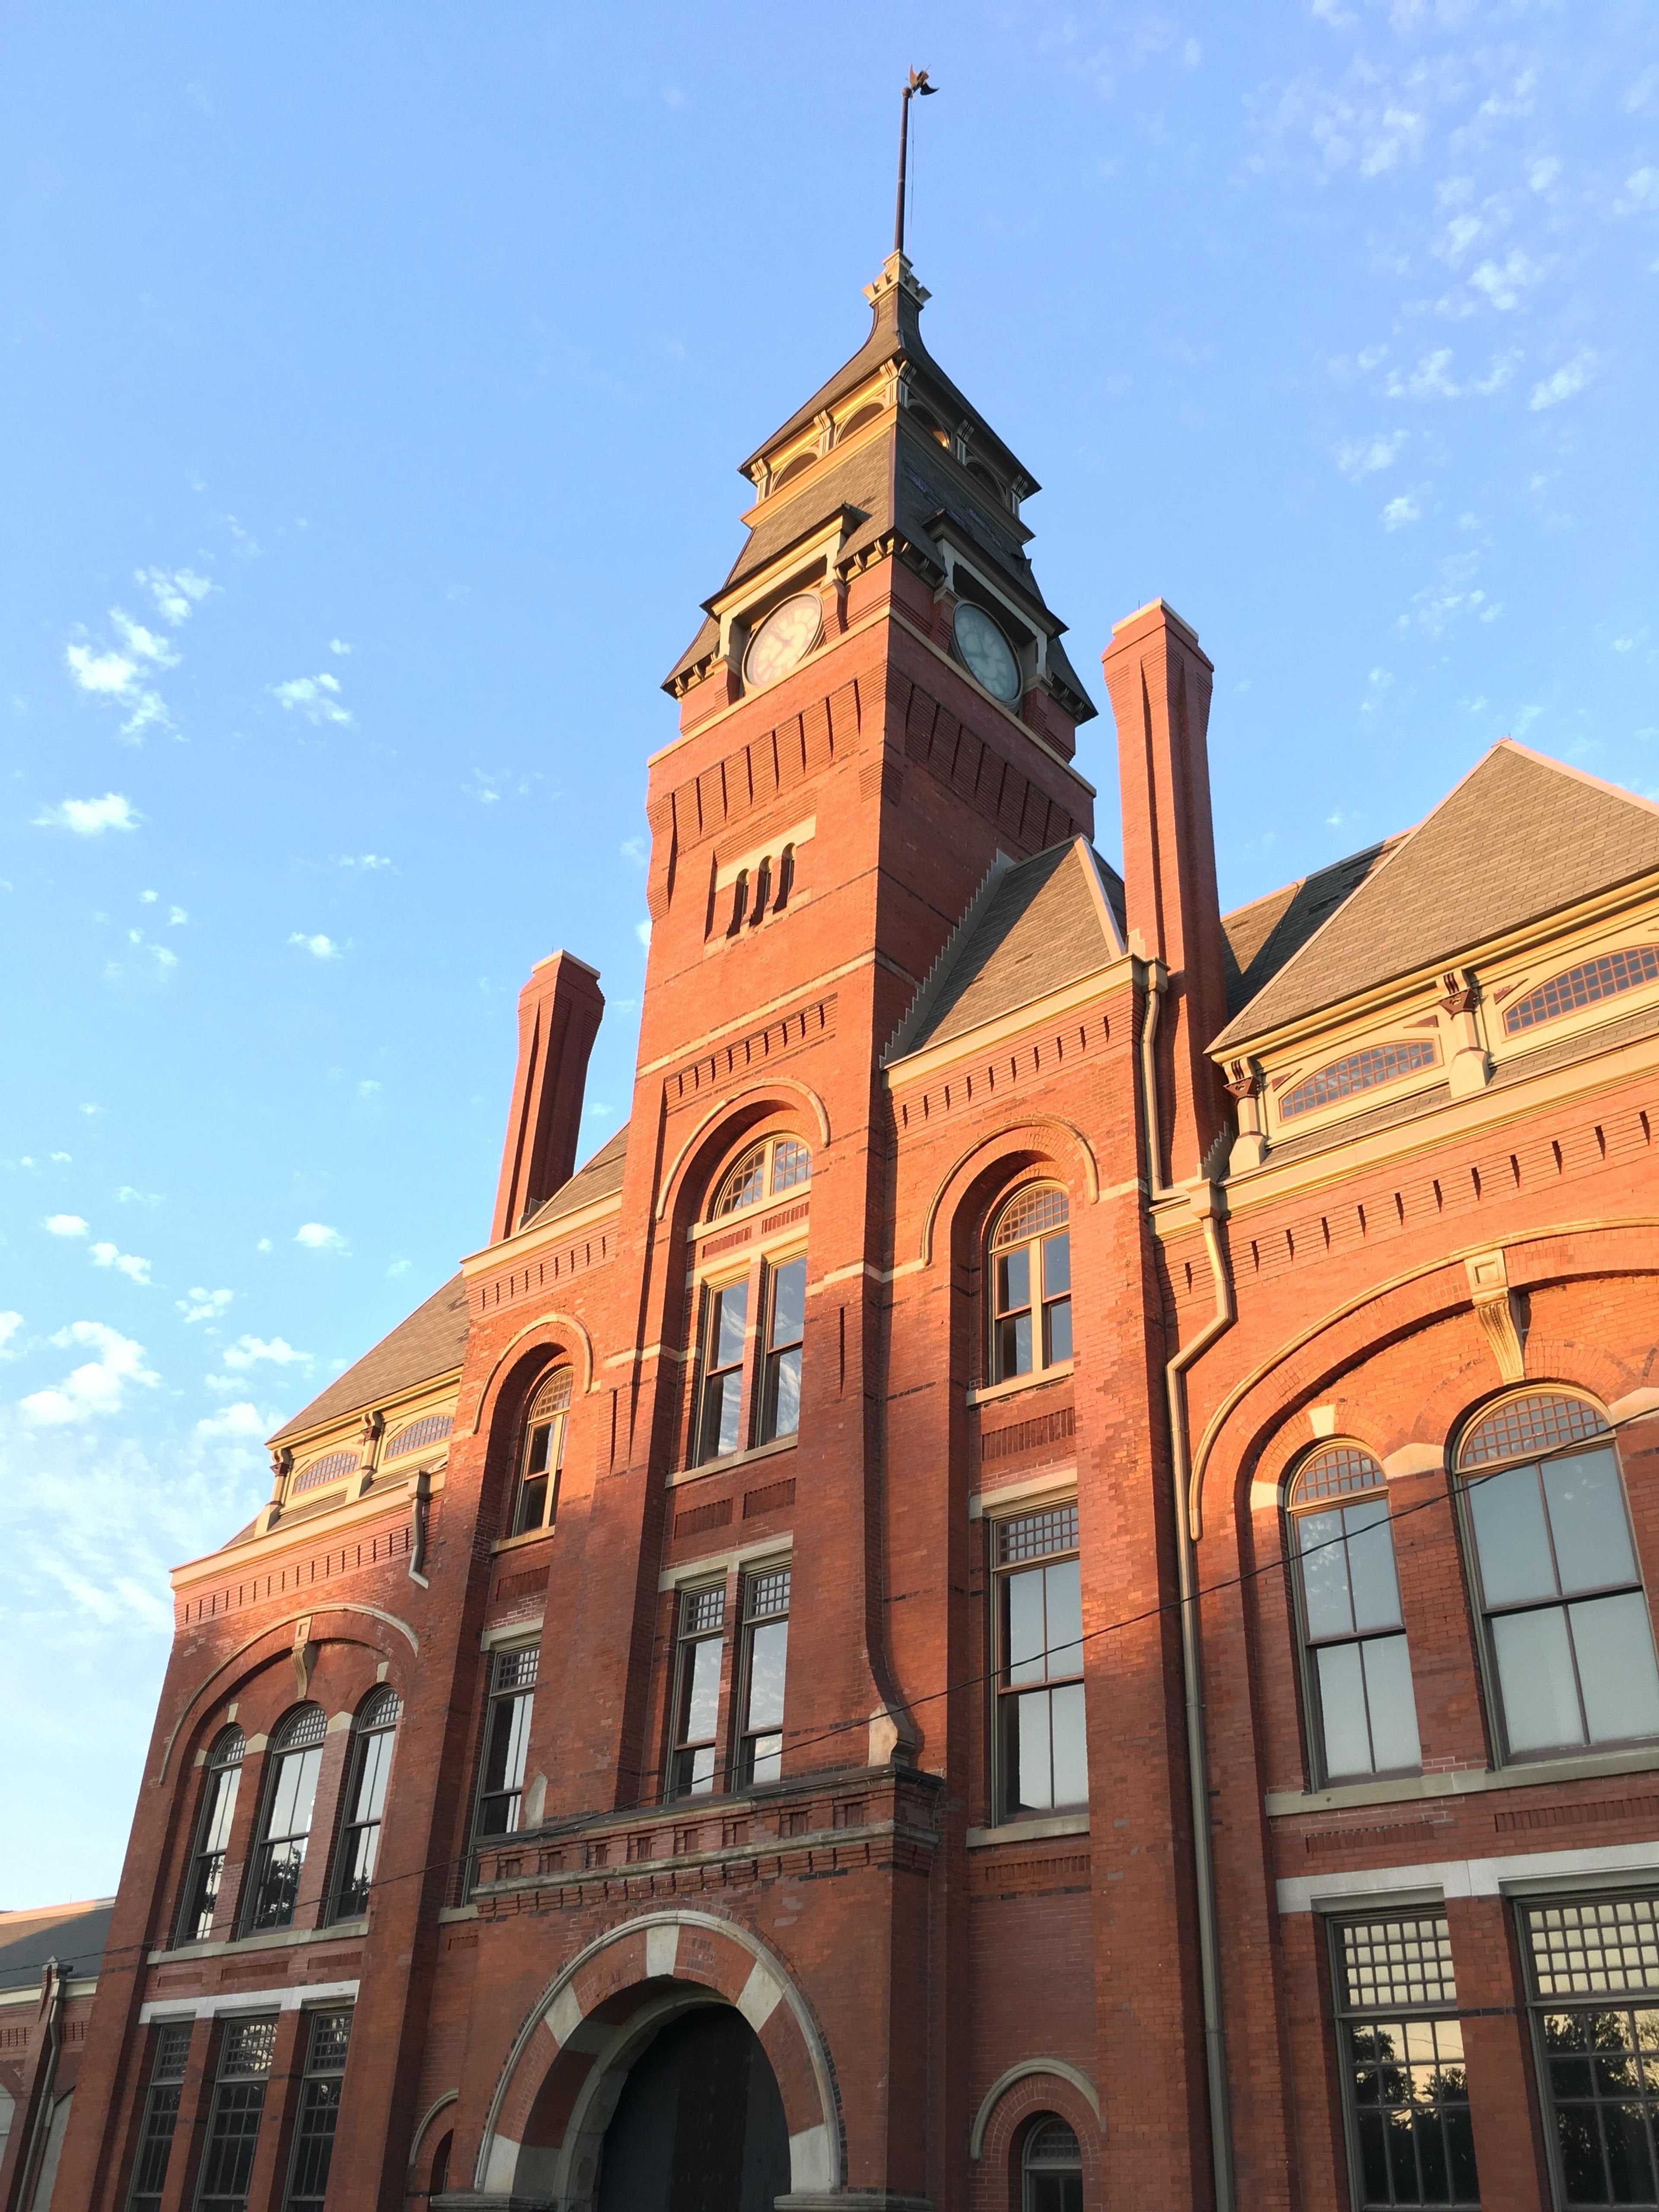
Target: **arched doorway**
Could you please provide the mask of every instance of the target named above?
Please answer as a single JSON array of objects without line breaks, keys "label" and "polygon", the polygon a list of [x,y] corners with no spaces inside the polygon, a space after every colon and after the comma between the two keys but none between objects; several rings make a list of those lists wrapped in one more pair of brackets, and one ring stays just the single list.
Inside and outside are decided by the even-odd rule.
[{"label": "arched doorway", "polygon": [[787,2125],[775,2075],[759,2039],[741,2014],[730,2006],[704,2004],[671,2017],[632,2062],[604,2137],[597,2198],[598,2212],[771,2212],[775,2200],[792,2187]]}]

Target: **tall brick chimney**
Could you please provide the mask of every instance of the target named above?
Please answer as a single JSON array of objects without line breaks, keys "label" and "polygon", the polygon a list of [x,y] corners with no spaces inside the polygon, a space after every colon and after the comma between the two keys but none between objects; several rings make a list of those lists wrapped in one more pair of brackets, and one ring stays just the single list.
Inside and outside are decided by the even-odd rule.
[{"label": "tall brick chimney", "polygon": [[518,1060],[491,1234],[492,1243],[514,1232],[526,1214],[567,1181],[574,1171],[586,1067],[605,1005],[596,970],[564,951],[538,962],[520,995]]},{"label": "tall brick chimney", "polygon": [[1193,630],[1159,599],[1116,624],[1103,664],[1118,732],[1127,919],[1131,947],[1167,969],[1170,985],[1159,1025],[1157,1056],[1163,1159],[1152,1163],[1154,1184],[1194,1176],[1225,1121],[1220,1081],[1204,1049],[1226,1020],[1224,970],[1217,887],[1206,738],[1213,671]]}]

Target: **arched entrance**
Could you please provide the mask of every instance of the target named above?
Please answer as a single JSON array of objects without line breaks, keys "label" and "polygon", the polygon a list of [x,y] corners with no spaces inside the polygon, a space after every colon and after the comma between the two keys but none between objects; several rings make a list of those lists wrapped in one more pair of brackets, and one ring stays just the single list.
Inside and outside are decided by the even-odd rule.
[{"label": "arched entrance", "polygon": [[790,2189],[790,2156],[787,2122],[775,2075],[760,2041],[739,2013],[729,2006],[700,2005],[668,2021],[632,2062],[604,2137],[599,2174],[598,2212],[771,2212],[776,2197]]}]

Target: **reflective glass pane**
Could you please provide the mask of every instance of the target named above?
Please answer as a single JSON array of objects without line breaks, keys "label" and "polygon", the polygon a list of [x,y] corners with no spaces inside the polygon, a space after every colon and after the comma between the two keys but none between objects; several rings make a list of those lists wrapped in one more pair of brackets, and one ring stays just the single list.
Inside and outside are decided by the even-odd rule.
[{"label": "reflective glass pane", "polygon": [[998,1257],[995,1265],[997,1310],[1001,1313],[1028,1308],[1030,1303],[1030,1247],[1022,1247]]},{"label": "reflective glass pane", "polygon": [[711,1338],[714,1364],[722,1367],[741,1361],[747,1320],[748,1285],[746,1281],[727,1286],[714,1294],[714,1314]]},{"label": "reflective glass pane", "polygon": [[227,1848],[237,1798],[241,1769],[238,1767],[218,1771],[210,1785],[212,1793],[202,1849],[212,1852],[222,1852]]},{"label": "reflective glass pane", "polygon": [[545,1475],[524,1481],[520,1489],[518,1510],[514,1519],[514,1534],[522,1534],[541,1528],[545,1517],[548,1482]]},{"label": "reflective glass pane", "polygon": [[359,1822],[380,1819],[383,1811],[393,1738],[390,1730],[364,1737],[353,1818]]},{"label": "reflective glass pane", "polygon": [[1556,1589],[1537,1471],[1530,1466],[1470,1480],[1468,1492],[1484,1589],[1488,1604],[1499,1605],[1552,1595]]},{"label": "reflective glass pane", "polygon": [[714,1736],[716,1726],[721,1647],[720,1639],[709,1638],[692,1644],[688,1654],[682,1741],[695,1741]]},{"label": "reflective glass pane", "polygon": [[1421,1756],[1407,1638],[1403,1635],[1369,1639],[1360,1646],[1374,1761],[1377,1771],[1387,1772],[1418,1768]]},{"label": "reflective glass pane", "polygon": [[1354,1623],[1342,1511],[1338,1510],[1301,1516],[1296,1523],[1298,1547],[1302,1554],[1303,1586],[1309,1634],[1315,1638],[1352,1633]]},{"label": "reflective glass pane", "polygon": [[1003,1702],[1012,1705],[1015,1740],[1012,1778],[1014,1787],[1014,1810],[1048,1810],[1054,1803],[1049,1715],[1050,1693],[1043,1690]]},{"label": "reflective glass pane", "polygon": [[525,1468],[526,1477],[545,1473],[548,1468],[551,1424],[543,1423],[538,1425],[532,1430],[528,1442]]},{"label": "reflective glass pane", "polygon": [[1347,1540],[1346,1553],[1355,1627],[1360,1631],[1397,1626],[1401,1623],[1393,1540],[1386,1498],[1379,1497],[1345,1508],[1341,1516]]},{"label": "reflective glass pane", "polygon": [[742,1378],[740,1370],[734,1369],[709,1377],[705,1384],[702,1456],[719,1456],[737,1450],[739,1442]]},{"label": "reflective glass pane", "polygon": [[308,1833],[321,1760],[321,1746],[281,1757],[265,1832],[271,1837],[296,1837]]},{"label": "reflective glass pane", "polygon": [[1640,1591],[1632,1591],[1621,1595],[1580,1602],[1567,1607],[1590,1741],[1608,1741],[1659,1735],[1659,1668],[1656,1668],[1653,1638],[1646,1599]]},{"label": "reflective glass pane", "polygon": [[1364,1674],[1359,1644],[1351,1643],[1320,1647],[1315,1654],[1324,1746],[1325,1772],[1328,1778],[1364,1775],[1373,1771],[1364,1698]]},{"label": "reflective glass pane", "polygon": [[1590,1589],[1638,1580],[1617,1462],[1611,1450],[1601,1449],[1547,1463],[1543,1469],[1544,1486],[1563,1589]]},{"label": "reflective glass pane", "polygon": [[748,1779],[756,1784],[764,1784],[779,1780],[781,1774],[781,1753],[782,1739],[780,1733],[754,1737],[749,1746]]},{"label": "reflective glass pane", "polygon": [[1069,1291],[1071,1285],[1069,1258],[1069,1235],[1063,1233],[1044,1239],[1042,1246],[1043,1290],[1044,1298],[1051,1298]]},{"label": "reflective glass pane", "polygon": [[1007,1681],[1017,1684],[1043,1680],[1046,1672],[1045,1657],[1046,1646],[1043,1592],[1045,1570],[1037,1568],[1005,1577],[1005,1652]]},{"label": "reflective glass pane", "polygon": [[777,1620],[757,1626],[750,1632],[747,1727],[753,1729],[779,1725],[782,1723],[787,1638],[787,1620]]},{"label": "reflective glass pane", "polygon": [[1079,1560],[1073,1559],[1055,1564],[1044,1570],[1046,1588],[1048,1673],[1055,1677],[1081,1672],[1083,1658]]},{"label": "reflective glass pane", "polygon": [[1031,1319],[1029,1313],[1023,1313],[1014,1317],[1002,1320],[997,1325],[996,1364],[997,1379],[1007,1379],[1030,1372],[1032,1366],[1032,1339]]},{"label": "reflective glass pane", "polygon": [[1047,1340],[1046,1359],[1050,1365],[1073,1358],[1072,1304],[1069,1298],[1062,1298],[1047,1306],[1044,1310]]},{"label": "reflective glass pane", "polygon": [[780,1437],[797,1434],[799,1429],[801,1353],[799,1346],[773,1357],[769,1382],[769,1401],[768,1428],[770,1437]]},{"label": "reflective glass pane", "polygon": [[1080,1682],[1057,1688],[1049,1693],[1051,1711],[1053,1802],[1059,1807],[1085,1804],[1088,1797],[1088,1775],[1084,1686]]},{"label": "reflective glass pane", "polygon": [[485,1787],[492,1790],[516,1790],[522,1785],[527,1747],[528,1728],[534,1698],[528,1695],[495,1699],[490,1712],[490,1735],[485,1761]]},{"label": "reflective glass pane", "polygon": [[799,1343],[804,1334],[804,1320],[806,1264],[804,1257],[788,1261],[777,1268],[773,1278],[773,1310],[770,1342],[775,1346]]},{"label": "reflective glass pane", "polygon": [[1492,1624],[1494,1653],[1508,1742],[1513,1752],[1580,1746],[1584,1740],[1576,1692],[1565,1612],[1557,1607],[1497,1618]]}]

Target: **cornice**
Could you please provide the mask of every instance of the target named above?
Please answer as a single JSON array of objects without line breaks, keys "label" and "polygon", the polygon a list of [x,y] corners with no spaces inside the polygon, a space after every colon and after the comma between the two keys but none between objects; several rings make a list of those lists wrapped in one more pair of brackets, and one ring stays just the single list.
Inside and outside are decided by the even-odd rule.
[{"label": "cornice", "polygon": [[[412,1495],[414,1468],[408,1474],[388,1478],[359,1498],[302,1520],[280,1520],[264,1535],[249,1538],[175,1567],[170,1576],[171,1587],[177,1592],[254,1567],[264,1568],[286,1551],[312,1547],[321,1538],[331,1537],[382,1518],[403,1517]],[[430,1495],[440,1495],[446,1483],[443,1471],[430,1473]],[[319,1596],[317,1609],[325,1609],[328,1600]]]},{"label": "cornice", "polygon": [[1139,982],[1141,964],[1133,953],[1115,957],[1073,983],[1029,1001],[945,1042],[924,1048],[883,1066],[882,1073],[888,1090],[894,1092],[926,1080],[942,1069],[975,1056],[1012,1037],[1065,1015],[1111,993]]},{"label": "cornice", "polygon": [[568,1212],[525,1227],[500,1241],[462,1258],[459,1271],[469,1282],[479,1276],[559,1243],[616,1215],[620,1210],[622,1200],[620,1189]]},{"label": "cornice", "polygon": [[296,1460],[315,1445],[337,1432],[343,1442],[355,1441],[362,1414],[372,1408],[383,1413],[387,1428],[405,1412],[412,1411],[426,1399],[459,1388],[463,1369],[459,1363],[384,1396],[370,1396],[307,1429],[283,1434],[282,1448]]}]

